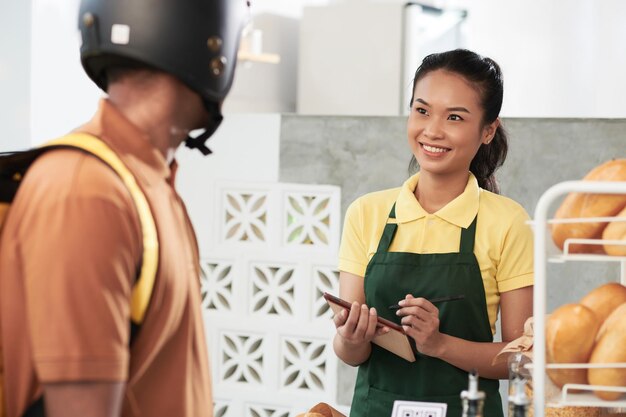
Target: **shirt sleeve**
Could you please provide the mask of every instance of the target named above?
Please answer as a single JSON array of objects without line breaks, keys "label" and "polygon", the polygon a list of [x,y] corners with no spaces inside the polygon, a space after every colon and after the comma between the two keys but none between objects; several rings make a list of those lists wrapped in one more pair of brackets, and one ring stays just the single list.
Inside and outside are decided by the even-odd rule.
[{"label": "shirt sleeve", "polygon": [[363,238],[362,214],[360,200],[357,199],[350,205],[346,211],[339,253],[339,270],[357,275],[363,277],[368,263],[366,247]]},{"label": "shirt sleeve", "polygon": [[28,200],[19,235],[19,254],[24,276],[29,329],[38,379],[43,382],[80,381],[123,381],[127,379],[129,356],[130,297],[141,254],[140,227],[130,195],[114,172],[94,157],[83,154],[69,156],[61,166],[62,157],[51,158],[36,170],[37,163],[29,172],[22,187],[31,189],[26,193]]},{"label": "shirt sleeve", "polygon": [[503,246],[496,276],[499,293],[510,291],[528,286],[533,285],[534,281],[533,247],[534,243],[534,238],[531,226],[527,223],[530,219],[528,215],[521,207],[518,212],[514,217],[512,222],[503,242]]}]

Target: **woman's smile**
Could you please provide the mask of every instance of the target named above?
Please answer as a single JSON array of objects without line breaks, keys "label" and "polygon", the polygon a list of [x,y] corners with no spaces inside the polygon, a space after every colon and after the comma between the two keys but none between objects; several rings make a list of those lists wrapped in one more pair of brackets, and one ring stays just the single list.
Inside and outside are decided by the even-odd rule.
[{"label": "woman's smile", "polygon": [[420,145],[427,155],[434,155],[439,156],[450,151],[451,149],[449,148],[441,147],[433,145],[426,144],[420,142]]}]

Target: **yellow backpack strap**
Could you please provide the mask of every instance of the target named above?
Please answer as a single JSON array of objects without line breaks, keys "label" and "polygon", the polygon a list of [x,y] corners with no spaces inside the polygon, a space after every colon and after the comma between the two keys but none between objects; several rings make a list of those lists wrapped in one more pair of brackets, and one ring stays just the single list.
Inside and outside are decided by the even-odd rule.
[{"label": "yellow backpack strap", "polygon": [[136,324],[142,324],[150,300],[156,277],[158,267],[159,247],[156,225],[150,207],[144,194],[134,176],[113,150],[105,143],[97,137],[83,133],[74,133],[51,141],[42,146],[47,147],[53,147],[66,146],[81,149],[99,158],[113,169],[121,179],[130,193],[138,212],[143,238],[143,253],[140,274],[133,287],[131,297],[131,320]]}]

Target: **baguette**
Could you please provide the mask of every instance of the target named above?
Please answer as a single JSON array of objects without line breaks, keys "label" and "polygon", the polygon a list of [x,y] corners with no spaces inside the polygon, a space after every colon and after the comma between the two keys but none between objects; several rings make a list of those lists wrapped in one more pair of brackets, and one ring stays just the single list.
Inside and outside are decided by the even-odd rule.
[{"label": "baguette", "polygon": [[621,331],[626,333],[626,302],[624,302],[614,310],[602,324],[598,332],[596,337],[596,341],[599,341],[603,336],[603,335],[609,331]]},{"label": "baguette", "polygon": [[592,310],[601,324],[606,320],[613,311],[623,303],[626,303],[626,286],[616,282],[612,282],[597,287],[591,291],[580,300],[580,304],[585,306]]},{"label": "baguette", "polygon": [[[621,363],[626,362],[626,328],[622,323],[626,321],[626,310],[620,309],[616,311],[622,313],[620,320],[616,320],[615,326],[608,328],[599,340],[593,350],[590,358],[589,363]],[[588,380],[591,385],[626,387],[626,368],[590,368],[588,371]],[[624,394],[620,392],[604,391],[595,391],[596,396],[604,400],[616,400]]]},{"label": "baguette", "polygon": [[[554,219],[601,217],[613,217],[626,207],[626,195],[614,194],[599,194],[569,193],[557,211]],[[554,243],[563,251],[565,240],[571,238],[594,239],[600,239],[606,226],[605,222],[595,222],[591,223],[569,223],[553,224],[551,230]],[[598,166],[589,172],[583,179],[587,181],[626,181],[626,159],[614,159]],[[569,253],[604,253],[604,248],[600,245],[573,244],[569,246]]]},{"label": "baguette", "polygon": [[322,403],[317,404],[313,407],[306,413],[300,414],[295,417],[347,417],[337,410],[326,403]]},{"label": "baguette", "polygon": [[[607,254],[615,256],[626,256],[626,221],[615,221],[608,224],[604,230],[602,236],[602,240],[620,240],[624,241],[625,245],[611,245],[605,244],[604,249]],[[617,214],[617,217],[626,218],[626,207]]]},{"label": "baguette", "polygon": [[[600,326],[600,323],[593,311],[587,307],[580,304],[567,304],[558,308],[551,314],[546,323],[546,357],[547,363],[585,363],[589,360],[594,344],[596,334]],[[547,372],[552,382],[560,388],[567,383],[587,384],[587,369],[548,369]]]}]

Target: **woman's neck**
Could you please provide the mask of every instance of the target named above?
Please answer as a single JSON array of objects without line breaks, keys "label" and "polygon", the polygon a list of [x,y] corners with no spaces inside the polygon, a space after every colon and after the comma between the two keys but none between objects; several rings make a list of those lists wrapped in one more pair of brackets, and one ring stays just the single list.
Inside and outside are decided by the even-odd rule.
[{"label": "woman's neck", "polygon": [[427,172],[420,172],[418,183],[414,193],[416,198],[424,210],[429,213],[435,213],[464,192],[469,176],[469,172],[458,174],[451,176],[446,176],[434,175]]}]

